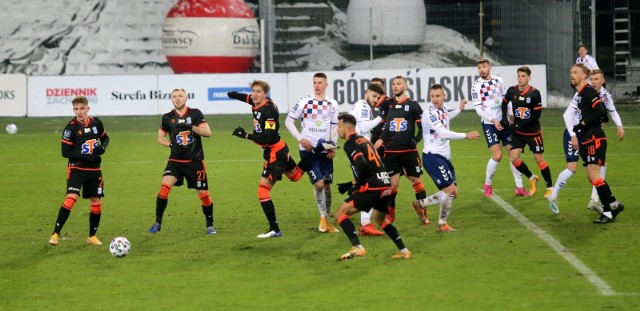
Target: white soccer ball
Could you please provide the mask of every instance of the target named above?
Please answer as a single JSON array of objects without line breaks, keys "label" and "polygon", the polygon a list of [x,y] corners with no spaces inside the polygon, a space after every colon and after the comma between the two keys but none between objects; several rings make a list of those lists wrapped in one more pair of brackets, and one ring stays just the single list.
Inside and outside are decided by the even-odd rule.
[{"label": "white soccer ball", "polygon": [[18,127],[14,124],[8,124],[5,129],[8,134],[16,134],[18,131]]},{"label": "white soccer ball", "polygon": [[112,255],[119,258],[126,256],[130,251],[131,249],[131,245],[127,238],[123,237],[115,237],[111,242],[109,248]]}]

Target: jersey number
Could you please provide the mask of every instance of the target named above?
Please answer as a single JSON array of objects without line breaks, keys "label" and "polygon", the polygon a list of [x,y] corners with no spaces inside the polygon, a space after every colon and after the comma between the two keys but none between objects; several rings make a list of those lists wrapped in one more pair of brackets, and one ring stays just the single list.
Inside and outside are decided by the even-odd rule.
[{"label": "jersey number", "polygon": [[377,155],[377,153],[375,152],[370,144],[367,144],[368,159],[370,162],[374,162],[376,163],[376,167],[380,167],[381,166],[379,158]]}]

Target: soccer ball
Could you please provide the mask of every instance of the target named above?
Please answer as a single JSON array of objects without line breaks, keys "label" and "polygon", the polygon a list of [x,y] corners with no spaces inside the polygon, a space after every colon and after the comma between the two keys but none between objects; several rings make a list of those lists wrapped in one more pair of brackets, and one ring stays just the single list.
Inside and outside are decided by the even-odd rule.
[{"label": "soccer ball", "polygon": [[126,256],[130,251],[131,249],[131,245],[127,238],[123,237],[115,237],[111,242],[109,248],[112,255],[119,258]]},{"label": "soccer ball", "polygon": [[8,124],[5,129],[8,134],[16,134],[18,131],[18,127],[14,124]]}]

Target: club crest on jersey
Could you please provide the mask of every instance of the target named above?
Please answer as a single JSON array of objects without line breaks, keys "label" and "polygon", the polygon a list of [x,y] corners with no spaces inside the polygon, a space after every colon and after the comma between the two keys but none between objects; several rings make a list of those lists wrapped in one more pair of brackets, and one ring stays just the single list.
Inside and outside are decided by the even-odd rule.
[{"label": "club crest on jersey", "polygon": [[514,117],[516,118],[523,119],[528,119],[531,117],[531,113],[529,109],[526,107],[518,107],[515,111]]},{"label": "club crest on jersey", "polygon": [[179,132],[176,136],[176,140],[177,144],[182,145],[187,145],[193,142],[194,140],[193,136],[191,131],[181,131],[183,132]]},{"label": "club crest on jersey", "polygon": [[261,112],[258,112],[256,115],[256,119],[260,119],[261,115]]},{"label": "club crest on jersey", "polygon": [[390,131],[395,132],[406,131],[408,127],[407,125],[407,121],[403,118],[396,118],[390,121]]},{"label": "club crest on jersey", "polygon": [[526,103],[529,104],[531,103],[531,98],[526,98]]},{"label": "club crest on jersey", "polygon": [[85,141],[81,147],[81,154],[92,154],[95,147],[96,148],[98,146],[98,142],[97,139],[92,139]]},{"label": "club crest on jersey", "polygon": [[408,112],[410,108],[410,106],[409,105],[405,105],[404,108],[404,110]]},{"label": "club crest on jersey", "polygon": [[95,126],[93,127],[92,128],[94,134],[98,134],[98,131],[96,127]]}]

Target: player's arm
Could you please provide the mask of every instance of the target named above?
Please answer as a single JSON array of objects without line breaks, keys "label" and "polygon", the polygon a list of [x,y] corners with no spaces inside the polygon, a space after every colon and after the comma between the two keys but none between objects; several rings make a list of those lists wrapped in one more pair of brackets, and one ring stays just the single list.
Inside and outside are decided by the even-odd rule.
[{"label": "player's arm", "polygon": [[270,115],[272,116],[264,116],[266,119],[264,123],[264,127],[260,133],[256,132],[251,133],[247,134],[246,138],[256,143],[261,145],[265,145],[273,143],[278,134],[276,130],[277,124],[276,116]]},{"label": "player's arm", "polygon": [[227,95],[230,98],[235,99],[246,103],[250,105],[252,105],[251,100],[251,95],[249,94],[241,93],[234,91],[230,91],[232,92],[228,92]]},{"label": "player's arm", "polygon": [[207,122],[205,121],[203,122],[202,122],[196,126],[193,126],[191,130],[195,133],[203,137],[210,137],[212,133],[210,128]]},{"label": "player's arm", "polygon": [[[465,109],[467,101],[463,98],[460,102],[459,107],[458,109],[450,110],[448,110],[448,114],[449,120],[451,120],[458,116],[461,112]],[[426,122],[424,120],[424,118],[422,122]]]},{"label": "player's arm", "polygon": [[501,125],[505,127],[509,125],[508,119],[508,115],[509,105],[510,101],[508,100],[510,93],[508,90],[507,93],[504,97],[501,106],[502,115],[502,119],[500,121]]},{"label": "player's arm", "polygon": [[168,133],[161,128],[158,130],[157,141],[160,145],[167,147],[170,147],[171,143],[171,141],[166,137]]},{"label": "player's arm", "polygon": [[[592,97],[589,103],[592,108],[590,112],[582,115],[582,120],[579,125],[586,127],[595,126],[600,126],[600,119],[604,116],[606,116],[606,112],[603,104],[600,98],[596,95]],[[594,93],[595,95],[595,90]]]},{"label": "player's arm", "polygon": [[367,181],[366,179],[367,173],[369,169],[369,164],[367,159],[369,156],[367,151],[362,151],[358,150],[359,148],[350,153],[352,160],[355,176],[356,185],[360,186],[361,185],[365,185]]},{"label": "player's arm", "polygon": [[415,140],[416,145],[421,141],[423,137],[422,118],[423,111],[421,107],[416,103],[415,107],[413,111],[413,115],[415,122],[415,126],[418,130],[414,137],[414,142]]}]

